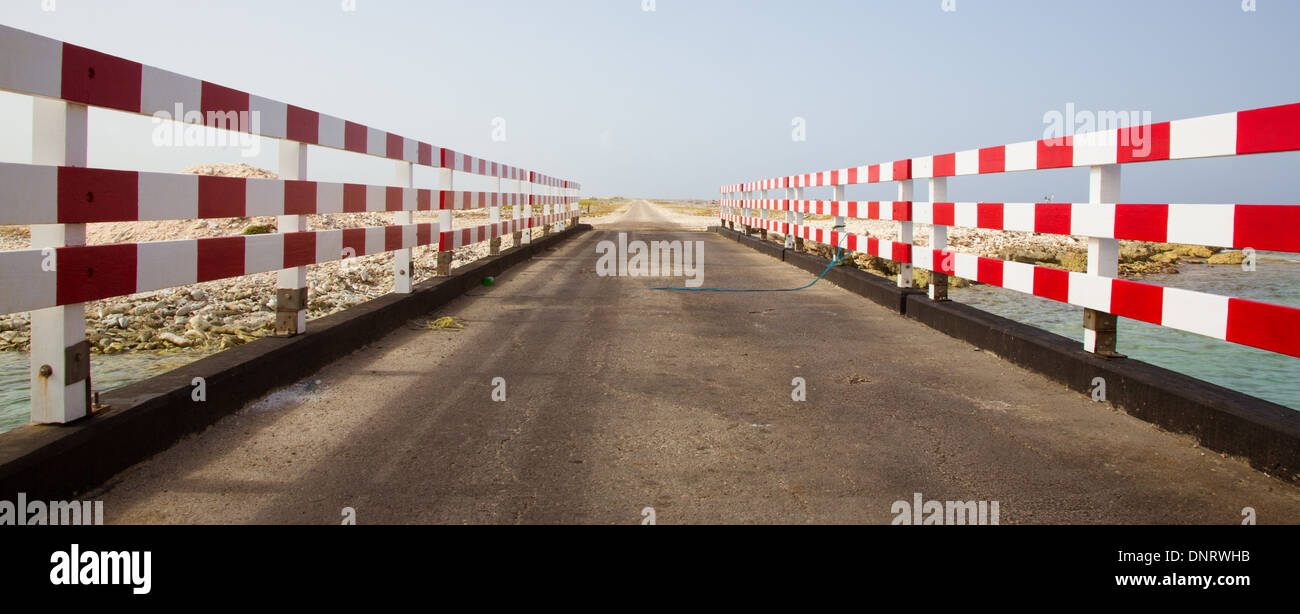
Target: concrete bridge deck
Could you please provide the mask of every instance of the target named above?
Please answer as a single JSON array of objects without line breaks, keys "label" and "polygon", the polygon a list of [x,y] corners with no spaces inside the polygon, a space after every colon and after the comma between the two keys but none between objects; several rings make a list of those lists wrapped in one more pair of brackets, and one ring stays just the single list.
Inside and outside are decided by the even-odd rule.
[{"label": "concrete bridge deck", "polygon": [[[1255,507],[1261,523],[1300,520],[1300,489],[1256,471],[1243,462],[1196,447],[1191,438],[1166,432],[825,282],[798,293],[737,294],[654,292],[645,278],[598,278],[594,245],[624,229],[645,240],[669,238],[705,241],[705,285],[744,288],[798,287],[812,276],[711,233],[675,229],[650,203],[639,202],[620,220],[570,241],[430,316],[453,315],[468,323],[460,333],[402,328],[310,378],[249,408],[116,477],[88,498],[101,498],[110,523],[339,523],[343,507],[355,508],[358,523],[640,523],[642,508],[654,507],[658,523],[890,523],[892,503],[921,492],[926,500],[999,500],[1002,523],[1240,523],[1242,507]],[[794,376],[808,380],[808,403],[794,403],[790,396]],[[507,381],[507,402],[492,402],[492,379]]]}]

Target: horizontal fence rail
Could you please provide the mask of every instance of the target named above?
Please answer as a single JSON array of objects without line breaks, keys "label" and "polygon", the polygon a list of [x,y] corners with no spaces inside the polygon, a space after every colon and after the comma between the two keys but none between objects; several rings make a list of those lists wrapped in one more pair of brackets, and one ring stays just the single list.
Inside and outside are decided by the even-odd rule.
[{"label": "horizontal fence rail", "polygon": [[[0,25],[0,89],[34,97],[32,164],[0,163],[0,223],[31,227],[31,250],[0,251],[0,315],[31,310],[31,363],[32,421],[65,424],[90,413],[89,345],[85,335],[85,302],[278,270],[275,329],[278,335],[306,333],[307,266],[393,252],[394,293],[410,293],[414,284],[413,249],[427,245],[437,250],[437,276],[449,275],[453,250],[490,241],[489,254],[499,253],[501,237],[513,233],[515,245],[530,242],[534,228],[546,232],[578,222],[579,183],[477,157],[303,108]],[[90,106],[279,140],[279,179],[225,177],[87,168],[88,114]],[[277,217],[275,234],[94,245],[86,245],[86,224],[256,217]],[[396,169],[392,186],[307,181],[309,145],[392,160]],[[308,231],[306,215],[386,213],[393,215],[391,226]],[[491,191],[464,191],[453,188],[456,173],[484,176],[491,182]],[[488,210],[489,223],[455,229],[453,211]],[[417,165],[437,169],[439,189],[416,188],[413,171]],[[414,213],[437,212],[438,222],[415,223]],[[501,219],[504,207],[510,208],[510,219]]]},{"label": "horizontal fence rail", "polygon": [[[1085,308],[1085,350],[1115,356],[1115,317],[1121,316],[1300,358],[1300,309],[1285,306],[1122,279],[1118,275],[1118,240],[1126,240],[1300,253],[1300,204],[1185,204],[1120,202],[1120,165],[1139,162],[1243,155],[1300,150],[1300,104],[1281,106],[1067,137],[723,186],[720,218],[725,225],[785,235],[787,247],[798,247],[805,239],[899,263],[898,286],[910,287],[913,266],[932,273],[931,299],[947,300],[947,276],[955,276]],[[1089,203],[949,202],[946,177],[1084,166],[1091,168]],[[946,248],[949,227],[1088,237],[1088,271],[1084,273],[957,252]],[[844,185],[898,182],[898,201],[852,201],[844,199]],[[849,219],[897,222],[900,240],[886,241],[845,231]],[[928,179],[932,202],[911,200],[915,179]],[[931,245],[914,245],[914,222],[932,226]],[[805,215],[834,216],[834,229],[815,228],[806,224]],[[804,199],[804,187],[831,187],[832,200]],[[784,188],[786,198],[768,198],[767,191]]]}]

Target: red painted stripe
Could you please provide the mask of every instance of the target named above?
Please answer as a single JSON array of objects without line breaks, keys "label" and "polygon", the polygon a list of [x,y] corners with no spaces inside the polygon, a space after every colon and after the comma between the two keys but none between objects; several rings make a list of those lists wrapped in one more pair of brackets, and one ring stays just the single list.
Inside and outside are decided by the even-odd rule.
[{"label": "red painted stripe", "polygon": [[1260,250],[1270,250],[1300,252],[1300,233],[1296,233],[1300,226],[1300,205],[1256,205],[1240,204],[1235,206],[1234,246],[1243,248],[1248,247]]},{"label": "red painted stripe", "polygon": [[201,109],[204,116],[204,125],[211,127],[243,132],[251,132],[251,119],[248,115],[250,106],[248,93],[203,81],[201,85]]},{"label": "red painted stripe", "polygon": [[233,236],[230,237],[206,238],[197,240],[197,282],[203,282],[245,275],[245,263],[244,236]]},{"label": "red painted stripe", "polygon": [[1115,215],[1115,238],[1120,239],[1157,242],[1165,242],[1167,237],[1169,208],[1167,204],[1121,204],[1116,206]]},{"label": "red painted stripe", "polygon": [[59,223],[81,223],[133,221],[138,220],[138,191],[139,181],[137,172],[67,167],[58,167],[57,172],[57,219]]},{"label": "red painted stripe", "polygon": [[998,147],[985,148],[979,150],[979,173],[1000,173],[1005,171],[1005,146],[996,146]]},{"label": "red painted stripe", "polygon": [[880,202],[876,201],[867,202],[867,218],[875,220],[881,219]]},{"label": "red painted stripe", "polygon": [[1004,261],[995,258],[979,257],[977,267],[977,282],[1003,287],[1003,277]]},{"label": "red painted stripe", "polygon": [[1233,298],[1229,302],[1226,340],[1233,342],[1259,348],[1300,358],[1300,309]]},{"label": "red painted stripe", "polygon": [[1162,324],[1163,292],[1163,287],[1155,285],[1116,279],[1112,280],[1111,299],[1111,313],[1122,316],[1155,324]]},{"label": "red painted stripe", "polygon": [[460,230],[461,234],[461,245],[464,246],[474,243],[472,239],[471,229],[467,229]]},{"label": "red painted stripe", "polygon": [[403,188],[387,186],[385,196],[385,207],[386,211],[403,211]]},{"label": "red painted stripe", "polygon": [[391,251],[398,250],[403,248],[403,226],[385,226],[385,251]]},{"label": "red painted stripe", "polygon": [[344,254],[351,257],[358,257],[366,254],[366,229],[362,228],[350,228],[343,230],[343,235],[342,246]]},{"label": "red painted stripe", "polygon": [[1046,140],[1038,140],[1037,145],[1037,169],[1061,168],[1072,167],[1074,163],[1073,153],[1074,145],[1072,136],[1067,136]]},{"label": "red painted stripe", "polygon": [[345,135],[344,149],[348,151],[363,153],[367,153],[367,138],[368,129],[363,125],[357,124],[349,121],[345,121]]},{"label": "red painted stripe", "polygon": [[911,159],[907,159],[894,162],[893,165],[893,175],[892,180],[895,181],[911,179],[912,165]]},{"label": "red painted stripe", "polygon": [[285,180],[284,203],[286,215],[308,215],[316,213],[317,205],[317,183],[309,181]]},{"label": "red painted stripe", "polygon": [[422,223],[417,225],[417,243],[422,246],[430,245],[432,242],[432,223]]},{"label": "red painted stripe", "polygon": [[286,135],[289,140],[311,144],[319,144],[319,113],[288,104],[287,109],[287,118]]},{"label": "red painted stripe", "polygon": [[1069,296],[1069,271],[1061,269],[1054,269],[1046,267],[1036,266],[1034,269],[1033,290],[1034,295],[1062,302],[1068,302]]},{"label": "red painted stripe", "polygon": [[951,202],[937,202],[932,204],[933,212],[933,224],[943,226],[951,226],[955,224],[955,204]]},{"label": "red painted stripe", "polygon": [[198,218],[217,218],[246,217],[246,179],[242,178],[207,176],[198,176]]},{"label": "red painted stripe", "polygon": [[944,250],[932,250],[934,266],[935,272],[950,275],[955,275],[955,252]]},{"label": "red painted stripe", "polygon": [[1237,154],[1245,154],[1300,150],[1300,103],[1240,112],[1237,118]]},{"label": "red painted stripe", "polygon": [[56,304],[67,305],[86,302],[99,299],[132,294],[136,292],[137,262],[137,246],[133,244],[116,245],[63,247],[56,249],[57,266],[56,273],[57,277]]},{"label": "red painted stripe", "polygon": [[422,142],[418,144],[418,164],[426,166],[433,166],[433,147],[429,144]]},{"label": "red painted stripe", "polygon": [[[859,175],[858,168],[854,167],[854,168],[847,169],[847,184],[859,184]],[[780,181],[779,187],[787,187],[784,185],[784,181]]]},{"label": "red painted stripe", "polygon": [[1071,203],[1036,203],[1034,219],[1035,232],[1054,234],[1071,234]]},{"label": "red painted stripe", "polygon": [[[141,111],[142,64],[70,44],[64,43],[61,70],[61,97],[65,100],[137,113]],[[14,57],[4,60],[9,63],[18,62]]]},{"label": "red painted stripe", "polygon": [[284,234],[283,263],[286,268],[312,265],[316,263],[316,232],[293,232]]},{"label": "red painted stripe", "polygon": [[933,173],[934,177],[948,177],[955,176],[955,171],[956,153],[939,155],[933,157]]},{"label": "red painted stripe", "polygon": [[451,168],[455,158],[455,154],[454,150],[443,148],[441,148],[441,166],[444,168]]},{"label": "red painted stripe", "polygon": [[869,183],[878,183],[880,180],[880,165],[872,165],[868,167],[868,179]]},{"label": "red painted stripe", "polygon": [[359,213],[366,212],[367,188],[364,184],[344,184],[343,205],[343,211],[346,213]]},{"label": "red painted stripe", "polygon": [[432,191],[428,189],[419,189],[417,192],[417,209],[421,211],[428,211],[432,209]]},{"label": "red painted stripe", "polygon": [[1170,123],[1161,123],[1118,130],[1117,163],[1168,160],[1170,153]]},{"label": "red painted stripe", "polygon": [[911,245],[906,243],[896,242],[892,242],[892,253],[890,259],[900,263],[906,264],[911,263]]},{"label": "red painted stripe", "polygon": [[892,203],[892,218],[896,221],[912,221],[912,210],[911,212],[912,203],[908,201],[896,201]]},{"label": "red painted stripe", "polygon": [[397,160],[402,160],[404,157],[404,151],[405,139],[401,136],[390,133],[386,133],[386,157]]},{"label": "red painted stripe", "polygon": [[830,185],[839,185],[840,183],[839,176],[840,178],[840,171],[836,170],[830,172]]},{"label": "red painted stripe", "polygon": [[1001,230],[1004,228],[1004,203],[977,203],[977,224],[978,228]]},{"label": "red painted stripe", "polygon": [[859,217],[858,209],[859,211],[858,203],[854,201],[850,201],[845,204],[846,213],[845,211],[845,216],[855,218]]}]

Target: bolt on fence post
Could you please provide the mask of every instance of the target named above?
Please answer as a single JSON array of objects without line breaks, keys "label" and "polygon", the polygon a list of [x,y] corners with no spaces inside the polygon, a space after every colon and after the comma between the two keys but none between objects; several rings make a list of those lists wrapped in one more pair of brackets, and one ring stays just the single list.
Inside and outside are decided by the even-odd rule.
[{"label": "bolt on fence post", "polygon": [[[401,294],[411,294],[413,287],[414,268],[413,259],[413,248],[395,250],[393,263],[394,279],[393,293]],[[396,163],[395,176],[395,182],[398,187],[407,188],[414,188],[414,164],[404,161],[400,161]],[[414,212],[407,210],[394,212],[394,224],[401,226],[408,226],[414,223]]]},{"label": "bolt on fence post", "polygon": [[[942,267],[937,263],[932,265],[930,275],[929,298],[934,301],[948,301],[948,275],[934,271]],[[933,203],[948,202],[947,177],[929,178],[929,193],[933,208]],[[947,250],[949,227],[933,223],[931,229],[930,250]]]},{"label": "bolt on fence post", "polygon": [[[796,187],[794,190],[794,198],[799,204],[795,214],[795,223],[801,232],[805,222],[804,203],[802,202],[804,197],[804,187]],[[804,239],[801,234],[796,234],[795,243],[795,250],[802,252],[804,249]]]},{"label": "bolt on fence post", "polygon": [[[1107,357],[1122,357],[1117,352],[1117,316],[1100,309],[1085,308],[1084,319],[1084,351]],[[1096,207],[1119,202],[1121,191],[1121,165],[1099,165],[1090,167],[1089,206]],[[1087,273],[1090,277],[1118,278],[1118,239],[1089,237]]]},{"label": "bolt on fence post", "polygon": [[[453,253],[451,244],[444,243],[443,237],[448,236],[444,234],[454,229],[453,209],[449,208],[440,208],[439,215],[439,243],[436,267],[436,275],[442,277],[449,276],[451,267]],[[454,188],[454,170],[450,168],[443,168],[438,171],[440,190],[448,192],[452,192]],[[448,199],[439,199],[442,203],[446,204]]]},{"label": "bolt on fence post", "polygon": [[503,197],[501,189],[501,179],[498,177],[493,177],[490,181],[493,193],[491,205],[489,208],[489,222],[492,226],[492,232],[493,238],[490,239],[489,248],[489,255],[499,255],[501,246],[501,239],[499,235],[499,226],[501,222],[501,201]]},{"label": "bolt on fence post", "polygon": [[[899,236],[898,241],[908,245],[908,254],[911,254],[911,245],[914,240],[914,234],[913,221],[898,221]],[[899,274],[897,286],[901,288],[913,288],[913,266],[909,263],[899,263]],[[898,200],[910,203],[913,199],[913,179],[898,181]]]},{"label": "bolt on fence post", "polygon": [[[88,415],[91,407],[90,344],[86,337],[84,302],[31,311],[30,347],[31,420],[36,423],[57,424],[72,422]],[[32,164],[78,167],[87,166],[88,132],[88,108],[84,105],[35,97],[33,103]],[[86,224],[35,224],[30,227],[31,248],[36,249],[85,246],[86,242]],[[56,269],[64,264],[56,261],[54,269],[44,274],[57,275]]]},{"label": "bolt on fence post", "polygon": [[[306,333],[308,299],[307,266],[282,269],[277,274],[275,335],[280,336],[293,336]],[[286,181],[307,180],[308,148],[306,144],[290,141],[281,141],[279,147],[279,178]],[[284,234],[308,231],[306,215],[282,215],[277,217],[277,233]]]}]

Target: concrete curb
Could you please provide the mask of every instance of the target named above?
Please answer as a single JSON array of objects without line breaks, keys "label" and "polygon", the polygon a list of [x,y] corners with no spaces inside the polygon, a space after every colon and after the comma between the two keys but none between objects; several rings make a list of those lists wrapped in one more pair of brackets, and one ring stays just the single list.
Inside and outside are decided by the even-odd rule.
[{"label": "concrete curb", "polygon": [[[593,227],[583,224],[475,262],[456,270],[450,277],[421,282],[410,295],[388,295],[312,322],[307,334],[291,338],[265,338],[205,358],[162,375],[102,395],[102,402],[111,407],[79,422],[60,426],[28,425],[0,435],[0,500],[14,500],[17,493],[26,493],[28,500],[60,500],[101,484],[123,470],[162,451],[185,436],[201,430],[268,393],[300,379],[480,285],[483,277],[496,275],[544,250]],[[191,397],[195,377],[206,380],[206,402],[194,402]]]},{"label": "concrete curb", "polygon": [[[933,302],[921,291],[893,289],[903,304],[896,306],[889,281],[855,269],[836,267],[826,279],[944,333],[991,352],[1015,364],[1048,377],[1086,395],[1094,389],[1093,378],[1100,377],[1106,381],[1106,401],[1129,414],[1173,432],[1193,435],[1205,449],[1245,458],[1256,469],[1291,482],[1300,482],[1300,413],[1290,408],[1134,359],[1104,359],[1083,351],[1077,341],[955,302]],[[735,231],[715,227],[711,230],[818,275],[830,261],[808,254],[797,253]],[[872,279],[858,283],[861,275]],[[768,245],[777,247],[778,255]]]}]

